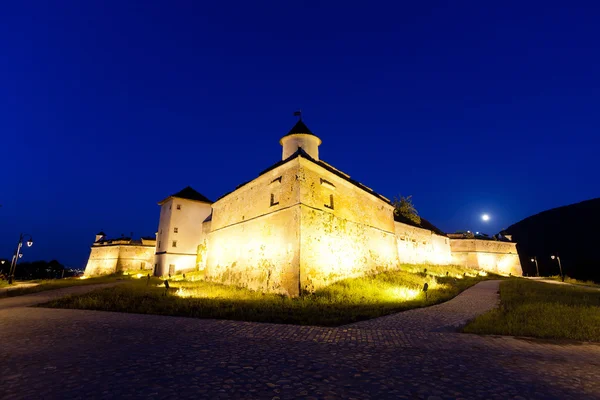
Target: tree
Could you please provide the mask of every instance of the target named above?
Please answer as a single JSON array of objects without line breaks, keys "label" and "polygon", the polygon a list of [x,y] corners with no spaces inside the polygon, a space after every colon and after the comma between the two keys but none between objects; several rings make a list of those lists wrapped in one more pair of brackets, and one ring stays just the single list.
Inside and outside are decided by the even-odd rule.
[{"label": "tree", "polygon": [[393,205],[395,207],[394,214],[405,218],[419,225],[421,224],[421,219],[418,214],[412,202],[412,196],[402,197],[404,196],[399,196],[398,198],[394,198]]}]

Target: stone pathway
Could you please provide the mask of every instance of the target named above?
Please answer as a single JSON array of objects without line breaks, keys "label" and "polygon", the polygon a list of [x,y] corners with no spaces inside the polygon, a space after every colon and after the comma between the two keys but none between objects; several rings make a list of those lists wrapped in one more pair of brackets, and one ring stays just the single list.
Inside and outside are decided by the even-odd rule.
[{"label": "stone pathway", "polygon": [[19,289],[37,286],[40,284],[38,283],[19,283],[9,286],[5,286],[7,287],[0,288],[0,298],[5,297],[7,293],[14,290]]},{"label": "stone pathway", "polygon": [[537,277],[529,277],[528,279],[540,282],[552,284],[564,285],[573,286],[578,288],[590,290],[595,291],[600,291],[599,287],[588,286],[579,284],[575,284],[571,283],[548,279],[541,278]]},{"label": "stone pathway", "polygon": [[418,331],[422,332],[439,331],[455,331],[477,316],[497,307],[499,300],[499,280],[482,281],[473,287],[463,292],[453,299],[447,302],[424,308],[415,309],[353,324],[348,326],[349,328],[364,329],[396,329],[404,331]]},{"label": "stone pathway", "polygon": [[112,282],[110,283],[73,286],[64,288],[44,291],[35,293],[12,297],[0,299],[0,310],[8,308],[21,307],[26,307],[51,301],[52,300],[70,295],[82,294],[94,290],[114,286],[124,282]]},{"label": "stone pathway", "polygon": [[[0,308],[0,399],[137,398],[349,399],[391,399],[404,398],[427,399],[600,399],[600,345],[581,343],[555,343],[506,337],[486,337],[448,332],[420,332],[413,316],[411,329],[399,329],[397,324],[385,322],[382,329],[362,323],[339,328],[307,327],[88,311],[18,307]],[[453,316],[436,325],[424,308],[422,327],[435,330],[461,319]],[[457,301],[479,308],[479,302],[458,297],[447,304]],[[478,285],[468,291],[474,297],[482,288]],[[495,287],[490,285],[484,291],[485,298]],[[379,319],[393,321],[392,316]],[[439,310],[454,310],[448,306]]]}]

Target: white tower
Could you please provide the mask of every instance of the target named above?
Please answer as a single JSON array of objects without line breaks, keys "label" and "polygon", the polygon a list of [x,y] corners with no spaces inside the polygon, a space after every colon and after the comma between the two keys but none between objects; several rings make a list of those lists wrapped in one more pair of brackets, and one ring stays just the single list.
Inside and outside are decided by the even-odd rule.
[{"label": "white tower", "polygon": [[97,242],[105,238],[106,234],[102,231],[96,234],[95,242]]},{"label": "white tower", "polygon": [[203,240],[202,224],[207,217],[211,215],[212,209],[210,200],[189,186],[179,192],[170,196],[158,203],[161,207],[156,247],[154,272],[155,276],[165,276],[196,270],[197,247]]},{"label": "white tower", "polygon": [[319,147],[322,142],[321,139],[314,135],[300,119],[296,124],[280,141],[280,143],[283,147],[282,158],[283,161],[293,155],[301,147],[309,156],[318,161],[319,159]]}]

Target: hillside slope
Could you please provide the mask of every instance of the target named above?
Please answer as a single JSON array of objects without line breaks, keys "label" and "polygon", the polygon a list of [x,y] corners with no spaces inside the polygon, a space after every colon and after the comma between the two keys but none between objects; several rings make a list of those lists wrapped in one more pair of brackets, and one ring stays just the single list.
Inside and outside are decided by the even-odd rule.
[{"label": "hillside slope", "polygon": [[564,273],[569,276],[578,279],[600,281],[600,197],[578,203],[545,211],[527,218],[506,228],[506,232],[513,235],[513,240],[516,241],[524,273],[528,275],[535,275],[535,264],[530,261],[533,256],[537,256],[541,275],[558,275],[559,271],[557,261],[551,259],[549,255],[558,253],[561,259]]}]

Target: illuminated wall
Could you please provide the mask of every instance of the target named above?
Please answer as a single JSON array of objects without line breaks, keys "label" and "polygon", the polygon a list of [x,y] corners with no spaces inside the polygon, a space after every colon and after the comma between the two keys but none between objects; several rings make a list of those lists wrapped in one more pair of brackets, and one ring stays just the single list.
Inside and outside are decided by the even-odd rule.
[{"label": "illuminated wall", "polygon": [[300,159],[300,168],[297,175],[300,188],[301,209],[300,220],[300,283],[303,290],[312,291],[342,279],[397,268],[398,262],[393,220],[393,207],[384,201],[308,160]]},{"label": "illuminated wall", "polygon": [[196,270],[197,246],[204,238],[202,223],[211,214],[211,207],[209,203],[175,197],[170,197],[161,204],[160,216],[158,229],[156,255],[154,262],[156,266],[156,275],[161,276]]},{"label": "illuminated wall", "polygon": [[506,275],[510,274],[518,276],[522,276],[522,270],[516,247],[516,243],[490,240],[470,239],[450,239],[453,260],[453,264],[469,268],[482,269],[487,271]]},{"label": "illuminated wall", "polygon": [[446,265],[452,263],[450,243],[450,239],[444,236],[438,235],[429,230],[416,227],[395,221],[395,229],[397,240],[399,263],[418,264],[428,263]]},{"label": "illuminated wall", "polygon": [[295,183],[299,160],[295,159],[270,171],[213,203],[213,214],[211,224],[204,227],[211,230],[207,237],[205,249],[199,246],[198,259],[201,268],[205,257],[205,280],[247,287],[251,289],[279,293],[294,296],[299,295],[299,238],[300,216],[298,187]]},{"label": "illuminated wall", "polygon": [[112,244],[96,244],[92,246],[90,256],[87,263],[84,274],[88,276],[105,275],[123,271],[144,269],[153,270],[154,262],[155,245]]}]

